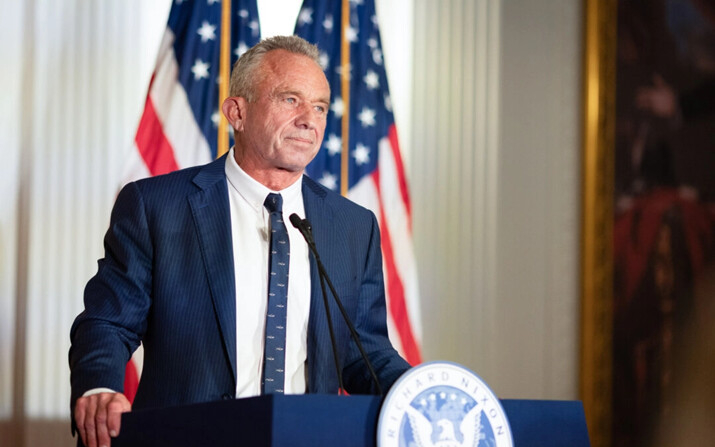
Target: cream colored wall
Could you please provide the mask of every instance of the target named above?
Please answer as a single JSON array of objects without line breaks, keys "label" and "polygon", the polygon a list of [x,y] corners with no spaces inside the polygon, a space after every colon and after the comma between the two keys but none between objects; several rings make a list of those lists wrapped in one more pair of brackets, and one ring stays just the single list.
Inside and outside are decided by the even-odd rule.
[{"label": "cream colored wall", "polygon": [[420,274],[424,321],[424,350],[426,359],[449,359],[465,364],[482,376],[503,397],[574,399],[577,393],[578,303],[579,160],[581,3],[573,0],[492,0],[435,2],[415,0],[414,74],[411,157],[408,171],[411,176],[416,246]]},{"label": "cream colored wall", "polygon": [[503,374],[503,383],[509,383],[508,395],[540,398],[577,399],[580,306],[578,289],[580,214],[581,32],[581,3],[573,0],[544,1],[502,2],[500,97],[498,206],[496,276],[499,305],[496,317],[499,324],[497,335],[506,339],[496,356],[495,374]]}]

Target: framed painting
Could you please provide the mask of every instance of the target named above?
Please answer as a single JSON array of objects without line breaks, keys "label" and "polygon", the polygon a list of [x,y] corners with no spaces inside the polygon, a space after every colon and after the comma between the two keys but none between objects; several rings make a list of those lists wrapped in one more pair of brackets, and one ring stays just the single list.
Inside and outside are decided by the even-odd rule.
[{"label": "framed painting", "polygon": [[[715,321],[715,2],[708,0],[586,0],[585,74],[584,97],[582,320],[581,394],[587,413],[593,444],[613,447],[662,445],[675,432],[683,433],[678,416],[684,414],[702,414],[692,408],[715,408],[713,374],[713,331],[708,329]],[[700,428],[707,430],[711,423],[703,423]]]}]

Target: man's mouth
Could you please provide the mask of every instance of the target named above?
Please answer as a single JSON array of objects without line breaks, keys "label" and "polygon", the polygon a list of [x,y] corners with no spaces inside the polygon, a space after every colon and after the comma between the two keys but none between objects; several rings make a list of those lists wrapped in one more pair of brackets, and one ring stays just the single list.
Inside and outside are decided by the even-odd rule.
[{"label": "man's mouth", "polygon": [[296,141],[296,142],[310,145],[315,144],[313,140],[309,138],[300,137],[296,136],[291,136],[286,138],[289,140]]}]

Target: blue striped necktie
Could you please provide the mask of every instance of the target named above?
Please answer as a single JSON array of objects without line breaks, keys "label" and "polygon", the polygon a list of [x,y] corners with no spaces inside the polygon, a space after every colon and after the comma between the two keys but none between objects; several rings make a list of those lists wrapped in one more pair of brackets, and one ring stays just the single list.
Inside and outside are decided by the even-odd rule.
[{"label": "blue striped necktie", "polygon": [[269,274],[264,357],[262,384],[262,394],[284,393],[285,371],[286,313],[290,247],[288,233],[282,217],[282,195],[270,193],[263,204],[270,213],[270,230]]}]

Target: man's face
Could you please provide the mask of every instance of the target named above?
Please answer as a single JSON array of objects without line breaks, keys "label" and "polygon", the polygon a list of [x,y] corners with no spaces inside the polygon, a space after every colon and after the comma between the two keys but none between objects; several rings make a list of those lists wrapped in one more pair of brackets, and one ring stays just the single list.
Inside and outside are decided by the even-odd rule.
[{"label": "man's face", "polygon": [[307,165],[316,155],[321,145],[325,129],[330,95],[330,89],[324,74],[319,66],[308,57],[291,53],[284,50],[273,50],[265,55],[257,73],[257,82],[253,102],[242,101],[243,119],[237,137],[237,144],[243,149],[243,160],[247,167],[264,170],[278,169],[293,172],[302,172]]}]

